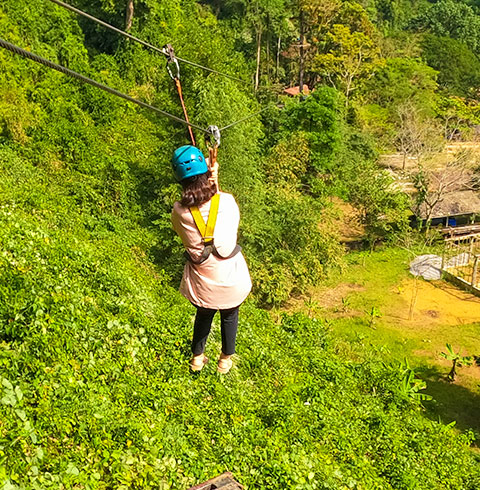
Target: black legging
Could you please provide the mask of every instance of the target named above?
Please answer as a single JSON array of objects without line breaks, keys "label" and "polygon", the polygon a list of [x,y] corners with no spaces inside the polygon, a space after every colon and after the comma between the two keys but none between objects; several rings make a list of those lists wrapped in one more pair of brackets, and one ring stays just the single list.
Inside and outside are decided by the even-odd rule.
[{"label": "black legging", "polygon": [[[194,326],[194,332],[192,344],[192,351],[194,355],[201,355],[204,351],[206,342],[210,331],[213,318],[217,310],[204,308],[196,306],[197,310]],[[237,332],[238,322],[239,306],[234,308],[220,310],[221,320],[221,327],[222,349],[223,354],[232,356],[235,352],[235,344]]]}]

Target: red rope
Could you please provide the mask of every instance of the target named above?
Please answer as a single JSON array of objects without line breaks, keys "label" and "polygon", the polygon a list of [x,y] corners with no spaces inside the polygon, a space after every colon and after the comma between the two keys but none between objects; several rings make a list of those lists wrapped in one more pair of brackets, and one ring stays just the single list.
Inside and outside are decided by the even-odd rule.
[{"label": "red rope", "polygon": [[[186,108],[184,101],[182,91],[180,79],[176,78],[174,79],[177,89],[178,93],[181,103],[185,118],[186,122],[189,123],[189,120]],[[188,129],[191,141],[193,146],[196,146],[196,144],[192,129],[189,125]]]}]

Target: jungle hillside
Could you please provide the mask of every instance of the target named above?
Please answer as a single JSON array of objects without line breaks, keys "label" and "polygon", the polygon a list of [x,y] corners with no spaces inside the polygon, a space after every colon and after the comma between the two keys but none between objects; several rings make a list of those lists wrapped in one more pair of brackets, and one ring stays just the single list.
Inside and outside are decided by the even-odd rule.
[{"label": "jungle hillside", "polygon": [[[214,361],[195,375],[188,366],[195,309],[177,292],[184,265],[182,243],[171,228],[171,210],[181,193],[170,169],[173,150],[189,142],[186,125],[0,47],[0,490],[87,489],[187,489],[228,470],[246,489],[365,490],[476,490],[480,488],[480,299],[443,280],[427,282],[408,273],[409,263],[420,254],[442,254],[443,239],[434,221],[456,212],[452,195],[467,196],[469,205],[480,202],[480,2],[473,0],[71,0],[71,5],[158,48],[171,43],[178,57],[182,90],[190,121],[200,129],[213,125],[223,128],[218,152],[220,188],[234,195],[242,213],[238,238],[252,275],[253,291],[241,309],[237,353],[231,373],[217,374]],[[49,0],[2,0],[0,7],[0,39],[183,120],[184,114],[164,55]],[[218,318],[206,352],[213,361],[219,355],[221,341]],[[202,130],[193,129],[199,148],[208,153]]]}]

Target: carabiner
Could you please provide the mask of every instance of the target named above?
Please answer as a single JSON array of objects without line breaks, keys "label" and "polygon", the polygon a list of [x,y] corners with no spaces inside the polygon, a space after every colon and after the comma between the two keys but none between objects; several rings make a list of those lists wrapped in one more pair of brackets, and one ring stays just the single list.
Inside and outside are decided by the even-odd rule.
[{"label": "carabiner", "polygon": [[[166,68],[169,75],[173,80],[180,80],[180,69],[178,61],[175,56],[174,50],[172,44],[166,44],[162,49],[163,54],[165,55],[167,59]],[[174,64],[176,73],[174,74],[171,68],[171,64]]]}]

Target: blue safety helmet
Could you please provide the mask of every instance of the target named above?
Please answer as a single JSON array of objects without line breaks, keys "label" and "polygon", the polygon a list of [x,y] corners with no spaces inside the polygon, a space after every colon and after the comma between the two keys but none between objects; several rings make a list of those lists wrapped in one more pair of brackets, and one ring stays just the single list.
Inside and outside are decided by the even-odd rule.
[{"label": "blue safety helmet", "polygon": [[186,145],[175,150],[172,159],[172,167],[176,180],[180,182],[181,181],[188,178],[206,173],[208,171],[208,167],[205,158],[200,150],[194,146],[190,145]]}]

